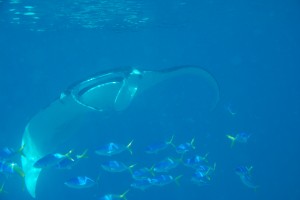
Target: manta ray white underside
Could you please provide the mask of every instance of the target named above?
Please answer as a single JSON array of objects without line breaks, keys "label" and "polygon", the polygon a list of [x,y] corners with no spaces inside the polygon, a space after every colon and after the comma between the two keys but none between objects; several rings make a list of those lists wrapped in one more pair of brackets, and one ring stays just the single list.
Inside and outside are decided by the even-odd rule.
[{"label": "manta ray white underside", "polygon": [[25,181],[26,187],[31,196],[35,198],[37,182],[41,169],[32,167],[36,161],[48,153],[52,153],[56,145],[60,142],[59,140],[63,138],[69,137],[73,134],[71,133],[62,137],[57,135],[62,127],[72,123],[76,117],[84,115],[89,112],[99,112],[99,114],[106,112],[116,112],[121,111],[127,108],[136,96],[147,89],[167,79],[179,76],[188,75],[196,76],[208,82],[214,93],[212,108],[216,105],[219,99],[219,89],[216,81],[208,72],[200,68],[192,66],[181,66],[159,71],[138,70],[134,68],[130,68],[105,72],[94,76],[74,84],[61,94],[60,98],[53,102],[48,106],[38,112],[29,122],[25,128],[22,140],[22,145],[25,144],[24,153],[27,157],[22,157],[22,166],[25,173]]}]

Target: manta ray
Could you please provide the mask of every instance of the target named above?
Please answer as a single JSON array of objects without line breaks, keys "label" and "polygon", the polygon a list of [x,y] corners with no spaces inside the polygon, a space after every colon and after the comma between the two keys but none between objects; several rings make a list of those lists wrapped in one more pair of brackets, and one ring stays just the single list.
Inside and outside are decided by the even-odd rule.
[{"label": "manta ray", "polygon": [[37,160],[46,155],[53,152],[60,141],[72,136],[72,132],[67,132],[63,137],[61,129],[73,123],[76,118],[85,115],[90,112],[96,112],[100,115],[109,112],[117,112],[126,110],[133,100],[147,89],[164,81],[176,77],[192,75],[207,82],[213,92],[212,107],[215,107],[219,99],[219,88],[217,83],[213,76],[203,69],[193,66],[180,66],[156,71],[144,70],[140,70],[136,68],[127,68],[108,71],[100,73],[86,79],[73,84],[65,91],[61,93],[60,97],[41,110],[31,118],[25,128],[22,140],[22,145],[24,145],[24,154],[27,156],[21,158],[22,167],[25,173],[25,186],[30,195],[35,199],[36,193],[37,182],[42,169],[35,168],[34,164]]}]

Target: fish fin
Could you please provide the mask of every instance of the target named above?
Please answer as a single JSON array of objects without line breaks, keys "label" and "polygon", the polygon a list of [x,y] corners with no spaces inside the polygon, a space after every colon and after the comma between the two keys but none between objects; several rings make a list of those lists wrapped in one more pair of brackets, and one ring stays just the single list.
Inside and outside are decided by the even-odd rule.
[{"label": "fish fin", "polygon": [[19,174],[23,179],[25,176],[25,174],[23,170],[18,164],[14,163],[12,163],[11,166],[14,171],[18,173],[16,174]]},{"label": "fish fin", "polygon": [[134,140],[132,140],[126,147],[128,151],[129,151],[132,156],[133,153],[131,147]]},{"label": "fish fin", "polygon": [[232,148],[235,142],[236,138],[236,137],[230,135],[226,135],[229,140],[230,138],[231,142],[231,146]]},{"label": "fish fin", "polygon": [[85,149],[83,153],[79,155],[76,156],[77,159],[88,158],[87,151],[88,153],[88,149]]}]

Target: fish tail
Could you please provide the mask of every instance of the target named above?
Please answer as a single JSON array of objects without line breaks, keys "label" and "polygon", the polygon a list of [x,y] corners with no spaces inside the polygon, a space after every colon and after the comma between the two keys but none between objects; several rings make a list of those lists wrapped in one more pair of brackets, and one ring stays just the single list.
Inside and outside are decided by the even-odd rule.
[{"label": "fish tail", "polygon": [[259,185],[255,185],[254,190],[256,193],[257,191],[257,190],[260,186]]},{"label": "fish tail", "polygon": [[214,163],[212,170],[215,171],[216,167],[216,163]]},{"label": "fish tail", "polygon": [[182,163],[183,162],[184,154],[183,152],[178,160],[177,158],[176,160],[177,162]]},{"label": "fish tail", "polygon": [[128,169],[131,175],[133,174],[132,169],[132,168],[136,166],[136,164],[133,164],[129,166]]},{"label": "fish tail", "polygon": [[129,151],[131,155],[133,154],[132,150],[131,146],[132,148],[132,144],[134,140],[131,140],[131,141],[126,147],[128,151]]},{"label": "fish tail", "polygon": [[209,153],[206,153],[203,158],[204,161],[207,162],[208,162],[207,158]]},{"label": "fish tail", "polygon": [[172,135],[169,141],[166,142],[167,145],[170,145],[174,147],[175,148],[176,147],[174,143],[173,144],[174,136],[175,135]]},{"label": "fish tail", "polygon": [[100,171],[99,173],[96,180],[97,187],[99,187],[100,179],[101,175]]},{"label": "fish tail", "polygon": [[251,167],[246,167],[247,170],[250,174],[251,170],[252,172],[253,166],[249,166]]},{"label": "fish tail", "polygon": [[130,190],[126,190],[123,194],[119,195],[120,198],[124,200],[127,200],[126,195]]},{"label": "fish tail", "polygon": [[235,137],[230,135],[226,135],[229,140],[230,138],[231,142],[231,146],[232,148],[234,144],[236,139]]},{"label": "fish tail", "polygon": [[209,167],[208,171],[205,173],[205,176],[209,179],[207,180],[211,180],[211,177],[209,175],[210,173],[215,171],[216,165],[216,163],[214,163],[213,167]]},{"label": "fish tail", "polygon": [[252,175],[252,172],[253,166],[248,166],[250,167],[246,167],[247,173],[250,175]]},{"label": "fish tail", "polygon": [[195,140],[195,138],[193,138],[190,143],[190,144],[193,150],[194,149],[196,148],[194,144]]},{"label": "fish tail", "polygon": [[179,179],[184,175],[180,175],[174,178],[174,182],[175,182],[177,186],[180,186]]},{"label": "fish tail", "polygon": [[6,193],[8,192],[4,190],[5,182],[3,182],[0,188],[0,194],[2,193]]},{"label": "fish tail", "polygon": [[85,149],[83,153],[79,155],[75,156],[78,158],[76,159],[88,158],[87,151],[88,153],[88,149]]},{"label": "fish tail", "polygon": [[73,149],[71,150],[67,153],[66,152],[65,156],[72,161],[74,161],[74,159],[70,156],[73,152]]},{"label": "fish tail", "polygon": [[17,151],[17,153],[26,158],[26,154],[25,156],[24,151],[25,144],[23,144]]},{"label": "fish tail", "polygon": [[154,170],[155,164],[153,164],[149,170],[152,176],[155,176]]}]

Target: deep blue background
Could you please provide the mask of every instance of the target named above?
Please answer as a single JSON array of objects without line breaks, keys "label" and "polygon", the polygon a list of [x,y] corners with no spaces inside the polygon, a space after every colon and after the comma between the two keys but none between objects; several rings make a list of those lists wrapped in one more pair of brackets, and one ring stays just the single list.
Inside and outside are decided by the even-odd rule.
[{"label": "deep blue background", "polygon": [[[213,112],[202,115],[197,112],[197,102],[192,98],[202,98],[197,93],[194,97],[188,81],[178,89],[178,84],[158,91],[158,97],[153,91],[133,104],[127,115],[126,124],[118,120],[119,126],[127,129],[122,134],[122,141],[127,142],[134,138],[135,163],[145,163],[143,148],[148,142],[143,140],[143,135],[153,135],[153,140],[163,140],[175,133],[175,143],[181,143],[196,137],[197,150],[201,153],[209,152],[209,162],[217,162],[217,168],[210,187],[199,187],[189,182],[188,174],[183,178],[179,188],[175,184],[160,188],[152,188],[144,192],[133,190],[128,193],[128,199],[266,199],[300,199],[299,182],[299,157],[299,125],[300,121],[299,104],[300,28],[299,2],[295,0],[283,1],[214,1],[190,1],[185,4],[178,1],[152,2],[147,9],[151,22],[139,28],[107,29],[88,29],[76,27],[64,27],[64,21],[56,21],[52,28],[43,32],[30,31],[27,25],[10,24],[9,5],[6,1],[1,3],[0,44],[0,103],[1,107],[0,124],[0,146],[19,147],[24,128],[32,116],[58,96],[71,83],[99,71],[124,66],[135,66],[145,69],[161,69],[184,64],[195,64],[203,67],[212,73],[220,86],[221,98],[217,107]],[[49,170],[42,174],[38,193],[41,199],[93,199],[108,192],[121,193],[127,189],[131,179],[128,174],[112,175],[102,174],[99,187],[89,190],[73,191],[62,184],[65,178],[94,167],[87,175],[96,177],[99,172],[99,158],[91,156],[90,161],[85,161],[75,169],[66,173]],[[6,181],[5,190],[9,193],[0,195],[0,199],[31,199],[26,191],[22,191],[22,183],[19,177],[12,176]],[[245,187],[234,173],[234,168],[238,165],[253,165],[253,179],[260,187],[255,191]],[[231,149],[225,135],[229,133],[235,133],[245,131],[252,134],[247,145],[237,145]],[[107,132],[120,132],[113,127],[114,119],[102,128]],[[234,117],[228,113],[226,108],[230,104],[237,113]],[[100,144],[111,139],[97,138],[95,133],[95,140]],[[143,117],[134,115],[138,110],[147,111]],[[120,158],[127,160],[134,159],[125,153]],[[181,167],[176,173],[187,173]],[[146,109],[143,100],[148,101]],[[169,100],[169,107],[163,107]],[[167,151],[158,156],[164,157]]]}]

